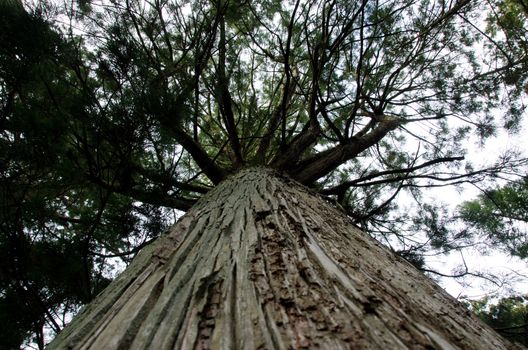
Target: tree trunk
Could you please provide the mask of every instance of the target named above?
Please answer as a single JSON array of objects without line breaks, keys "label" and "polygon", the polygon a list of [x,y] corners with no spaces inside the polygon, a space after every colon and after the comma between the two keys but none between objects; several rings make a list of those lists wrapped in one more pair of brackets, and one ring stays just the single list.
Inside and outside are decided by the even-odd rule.
[{"label": "tree trunk", "polygon": [[164,236],[141,252],[126,271],[90,304],[86,306],[50,345],[49,349],[296,349],[302,348],[357,349],[509,349],[516,348],[503,339],[413,266],[390,252],[379,243],[353,226],[346,216],[317,195],[288,178],[263,168],[250,168],[242,171],[224,181],[202,199]]}]

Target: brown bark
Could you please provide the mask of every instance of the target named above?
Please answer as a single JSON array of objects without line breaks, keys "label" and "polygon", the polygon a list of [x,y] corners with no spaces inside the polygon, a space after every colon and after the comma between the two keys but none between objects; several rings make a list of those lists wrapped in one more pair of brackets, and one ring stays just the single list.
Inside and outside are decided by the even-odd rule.
[{"label": "brown bark", "polygon": [[174,227],[170,233],[142,251],[127,270],[77,316],[73,322],[50,344],[49,349],[294,349],[307,348],[348,349],[509,349],[515,348],[480,321],[453,298],[411,265],[393,254],[375,240],[352,226],[346,216],[319,197],[290,179],[263,168],[245,169],[224,181],[200,200]]}]

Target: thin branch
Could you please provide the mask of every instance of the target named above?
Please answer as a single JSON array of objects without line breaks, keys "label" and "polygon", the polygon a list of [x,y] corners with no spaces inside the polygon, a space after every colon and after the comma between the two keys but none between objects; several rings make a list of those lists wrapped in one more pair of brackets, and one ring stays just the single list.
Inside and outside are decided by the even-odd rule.
[{"label": "thin branch", "polygon": [[[409,173],[433,165],[440,163],[465,160],[463,156],[456,157],[443,157],[428,161],[418,165],[403,169],[395,169],[378,172],[363,176],[357,179],[345,182],[339,185],[335,186],[331,188],[321,190],[320,193],[327,195],[338,194],[353,186],[357,185],[357,184],[383,176]],[[404,178],[399,178],[395,181],[401,181]]]},{"label": "thin branch", "polygon": [[149,239],[132,249],[127,251],[118,253],[110,254],[103,254],[91,251],[90,254],[94,256],[106,258],[122,257],[134,254],[138,252],[143,248],[151,243],[157,239],[157,237],[156,237]]}]

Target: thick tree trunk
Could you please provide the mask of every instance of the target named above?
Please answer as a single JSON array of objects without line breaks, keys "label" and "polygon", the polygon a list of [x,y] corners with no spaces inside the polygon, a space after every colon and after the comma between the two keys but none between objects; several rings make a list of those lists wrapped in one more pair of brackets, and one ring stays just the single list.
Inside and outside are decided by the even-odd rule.
[{"label": "thick tree trunk", "polygon": [[367,235],[351,225],[347,217],[318,196],[291,180],[266,169],[253,168],[244,170],[221,183],[194,206],[174,227],[169,233],[152,246],[144,249],[125,272],[77,316],[73,322],[54,340],[48,349],[297,349],[302,348],[357,349],[505,349],[514,347],[481,322],[454,299],[411,265],[393,254]]}]

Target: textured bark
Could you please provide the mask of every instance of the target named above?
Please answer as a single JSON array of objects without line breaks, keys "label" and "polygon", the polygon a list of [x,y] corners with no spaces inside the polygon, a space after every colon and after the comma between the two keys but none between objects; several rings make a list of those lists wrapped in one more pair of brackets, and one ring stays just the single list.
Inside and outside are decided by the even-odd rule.
[{"label": "textured bark", "polygon": [[347,217],[318,196],[289,179],[262,168],[245,169],[224,181],[202,199],[163,237],[154,245],[144,249],[125,272],[77,316],[73,322],[54,341],[48,349],[290,349],[313,348],[346,349],[509,349],[515,348],[479,320],[428,278],[364,233],[353,227]]}]

